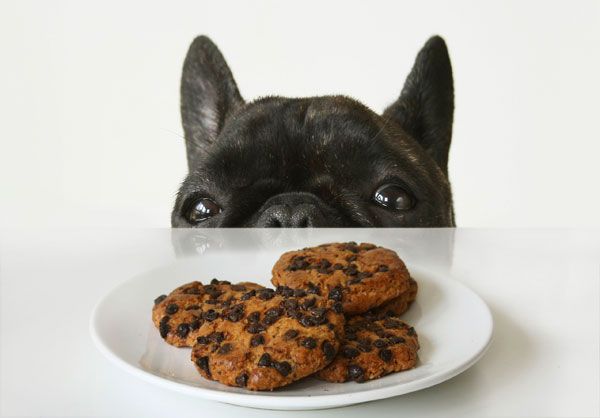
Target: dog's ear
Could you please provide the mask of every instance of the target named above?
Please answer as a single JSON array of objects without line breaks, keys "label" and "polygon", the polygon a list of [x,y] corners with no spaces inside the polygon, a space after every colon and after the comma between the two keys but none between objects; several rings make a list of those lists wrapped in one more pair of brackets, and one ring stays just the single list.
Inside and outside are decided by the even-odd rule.
[{"label": "dog's ear", "polygon": [[428,40],[417,56],[415,63],[405,82],[400,98],[384,111],[384,117],[393,119],[423,147],[426,151],[437,163],[446,176],[449,149],[451,140],[454,105],[454,95],[452,71],[447,48],[443,39],[437,35]]},{"label": "dog's ear", "polygon": [[195,163],[202,153],[204,149],[214,141],[222,128],[227,117],[244,103],[231,72],[221,53],[213,42],[207,36],[198,36],[192,43],[189,49],[184,63],[181,84],[181,113],[186,143],[188,166],[190,171],[194,169]]}]

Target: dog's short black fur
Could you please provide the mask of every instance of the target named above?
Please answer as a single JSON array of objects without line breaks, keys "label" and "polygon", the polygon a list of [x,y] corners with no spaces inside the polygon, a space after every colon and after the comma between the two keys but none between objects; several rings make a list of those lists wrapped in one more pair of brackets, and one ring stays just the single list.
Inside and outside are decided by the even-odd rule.
[{"label": "dog's short black fur", "polygon": [[193,41],[184,64],[181,88],[181,110],[186,142],[189,173],[179,191],[172,214],[172,226],[177,227],[437,227],[454,226],[454,215],[447,166],[453,119],[453,83],[451,66],[445,42],[439,37],[432,37],[420,51],[399,98],[380,115],[353,99],[341,96],[301,98],[266,97],[249,103],[244,102],[224,58],[209,38],[202,36]]}]

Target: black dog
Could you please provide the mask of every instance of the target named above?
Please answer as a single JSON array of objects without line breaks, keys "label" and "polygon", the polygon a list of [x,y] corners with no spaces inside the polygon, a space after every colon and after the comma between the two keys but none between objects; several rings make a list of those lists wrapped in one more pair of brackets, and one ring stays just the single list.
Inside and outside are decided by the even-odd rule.
[{"label": "black dog", "polygon": [[454,215],[447,166],[453,119],[453,83],[451,66],[445,42],[439,37],[432,37],[419,53],[399,98],[380,115],[355,100],[341,96],[302,98],[265,97],[250,103],[244,102],[224,58],[209,38],[201,36],[194,40],[185,59],[181,87],[181,110],[186,142],[189,173],[179,190],[172,216],[172,226],[177,227],[433,227],[454,226]]}]

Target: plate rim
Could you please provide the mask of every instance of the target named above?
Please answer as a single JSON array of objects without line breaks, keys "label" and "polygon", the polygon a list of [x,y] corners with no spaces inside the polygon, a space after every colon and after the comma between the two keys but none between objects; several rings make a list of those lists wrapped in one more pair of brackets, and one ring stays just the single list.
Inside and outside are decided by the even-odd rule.
[{"label": "plate rim", "polygon": [[[494,328],[493,316],[488,305],[476,292],[449,273],[444,275],[448,279],[468,293],[480,304],[485,314],[485,319],[489,324],[485,338],[485,342],[467,361],[463,361],[453,365],[447,369],[417,380],[380,388],[376,388],[350,393],[325,394],[321,395],[292,395],[262,396],[260,392],[243,393],[227,392],[216,389],[193,386],[159,376],[134,365],[122,358],[109,347],[98,333],[99,314],[103,306],[113,294],[117,293],[120,289],[150,273],[176,265],[185,259],[155,267],[135,275],[117,285],[104,294],[95,305],[92,311],[89,322],[89,330],[91,338],[96,348],[110,361],[123,370],[145,381],[166,389],[204,399],[245,407],[278,410],[308,410],[332,408],[346,406],[398,396],[424,389],[431,387],[457,376],[471,367],[483,357],[493,342]],[[415,276],[432,274],[437,275],[442,274],[430,269],[422,268],[419,264],[411,265],[411,271]],[[296,405],[302,399],[303,405]]]}]

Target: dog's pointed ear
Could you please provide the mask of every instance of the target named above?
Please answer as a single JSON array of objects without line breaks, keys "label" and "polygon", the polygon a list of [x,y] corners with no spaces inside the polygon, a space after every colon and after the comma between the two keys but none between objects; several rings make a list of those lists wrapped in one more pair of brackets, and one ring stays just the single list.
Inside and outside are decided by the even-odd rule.
[{"label": "dog's pointed ear", "polygon": [[417,56],[415,63],[405,82],[400,98],[384,111],[384,117],[393,119],[423,147],[436,162],[443,172],[447,175],[448,155],[451,141],[454,106],[454,95],[452,71],[450,60],[445,42],[440,36],[434,36],[428,40]]},{"label": "dog's pointed ear", "polygon": [[181,84],[181,113],[186,143],[188,166],[190,171],[194,169],[196,161],[201,155],[204,149],[214,141],[221,130],[227,117],[244,103],[231,72],[223,56],[214,43],[207,36],[198,36],[192,43],[189,49],[184,63]]}]

